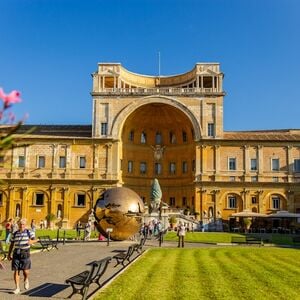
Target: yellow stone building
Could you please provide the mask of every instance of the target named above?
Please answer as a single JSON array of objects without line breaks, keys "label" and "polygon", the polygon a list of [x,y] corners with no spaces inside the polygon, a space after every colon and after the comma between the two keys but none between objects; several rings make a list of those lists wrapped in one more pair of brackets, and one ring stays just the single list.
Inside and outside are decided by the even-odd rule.
[{"label": "yellow stone building", "polygon": [[20,147],[16,147],[0,155],[0,223],[11,217],[23,217],[39,221],[44,219],[50,213],[55,214],[59,223],[65,227],[71,228],[80,219],[85,222],[98,198],[105,189],[117,186],[125,186],[131,188],[141,196],[145,203],[149,203],[151,182],[156,177],[159,181],[163,194],[163,201],[173,208],[189,209],[192,213],[196,213],[198,219],[205,223],[213,222],[217,219],[228,220],[233,213],[248,209],[255,212],[268,213],[281,210],[300,213],[300,130],[246,131],[223,131],[223,101],[225,94],[223,87],[223,74],[218,63],[197,63],[192,70],[183,74],[171,76],[149,76],[132,73],[118,63],[99,63],[97,71],[93,75],[93,89],[91,93],[93,104],[93,118],[91,126],[79,125],[37,125],[34,132],[30,134],[23,134],[30,126],[23,126],[20,132]]}]

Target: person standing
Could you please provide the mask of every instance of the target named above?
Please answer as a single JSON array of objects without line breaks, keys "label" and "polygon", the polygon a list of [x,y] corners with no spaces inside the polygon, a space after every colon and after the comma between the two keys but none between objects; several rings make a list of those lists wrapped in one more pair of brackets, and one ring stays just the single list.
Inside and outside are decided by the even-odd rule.
[{"label": "person standing", "polygon": [[177,229],[178,243],[178,247],[180,247],[184,248],[184,241],[186,230],[185,226],[180,220],[179,225]]},{"label": "person standing", "polygon": [[30,225],[31,229],[31,230],[34,234],[35,235],[36,230],[36,226],[35,221],[33,218]]},{"label": "person standing", "polygon": [[12,260],[12,269],[14,272],[14,278],[16,289],[12,292],[15,294],[20,294],[20,271],[23,271],[24,281],[24,286],[25,290],[29,290],[29,270],[31,269],[30,248],[31,245],[37,242],[33,232],[26,229],[26,220],[22,218],[19,222],[19,229],[13,234],[11,238],[11,242],[8,253],[8,260]]},{"label": "person standing", "polygon": [[12,231],[12,219],[9,219],[5,226],[5,243],[8,244],[9,242]]},{"label": "person standing", "polygon": [[89,220],[87,224],[86,222],[84,233],[84,240],[86,241],[90,239],[91,233],[91,224]]}]

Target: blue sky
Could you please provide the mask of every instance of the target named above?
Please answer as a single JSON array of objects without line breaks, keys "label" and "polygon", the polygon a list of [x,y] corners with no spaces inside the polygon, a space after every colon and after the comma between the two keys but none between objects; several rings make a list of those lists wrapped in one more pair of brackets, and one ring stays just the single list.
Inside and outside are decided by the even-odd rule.
[{"label": "blue sky", "polygon": [[181,73],[191,70],[196,62],[221,62],[221,70],[225,73],[224,88],[227,94],[224,101],[224,130],[252,130],[300,128],[300,58],[300,1],[296,0],[169,0],[135,0],[111,1],[93,0],[86,1],[70,0],[0,0],[0,85],[6,92],[15,89],[21,90],[23,102],[13,108],[19,119],[26,113],[30,114],[26,124],[92,124],[92,100],[90,94],[92,83],[91,73],[97,70],[97,62],[120,62],[130,71],[143,74],[158,75],[158,52],[161,52],[161,75],[167,75]]}]

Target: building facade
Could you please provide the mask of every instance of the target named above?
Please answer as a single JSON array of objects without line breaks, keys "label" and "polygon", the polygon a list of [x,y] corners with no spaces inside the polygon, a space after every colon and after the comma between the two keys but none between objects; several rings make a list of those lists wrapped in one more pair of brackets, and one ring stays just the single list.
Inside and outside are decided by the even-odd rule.
[{"label": "building facade", "polygon": [[93,118],[91,126],[79,125],[37,125],[32,133],[26,134],[29,125],[23,126],[19,132],[20,145],[2,154],[0,158],[0,176],[2,180],[0,194],[0,223],[11,217],[23,217],[42,221],[50,213],[56,215],[58,225],[70,228],[79,220],[85,221],[97,200],[106,188],[120,186],[126,186],[139,194],[145,203],[149,203],[151,182],[156,177],[159,181],[163,195],[163,201],[173,208],[187,209],[205,224],[220,220],[227,221],[233,213],[248,209],[254,212],[269,213],[280,210],[300,213],[300,130],[246,131],[231,132],[223,130],[223,102],[225,94],[223,87],[223,74],[218,63],[197,63],[192,70],[183,74],[171,76],[149,76],[131,73],[118,63],[99,63],[97,71],[92,74],[93,82],[92,98],[93,104]]}]

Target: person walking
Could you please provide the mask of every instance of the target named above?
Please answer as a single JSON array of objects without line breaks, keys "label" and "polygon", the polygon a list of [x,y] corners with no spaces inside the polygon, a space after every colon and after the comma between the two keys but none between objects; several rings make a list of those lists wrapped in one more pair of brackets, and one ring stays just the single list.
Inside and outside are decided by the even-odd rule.
[{"label": "person walking", "polygon": [[184,241],[186,230],[186,226],[185,228],[184,222],[183,224],[180,220],[179,225],[177,229],[178,243],[178,247],[180,247],[184,248]]},{"label": "person walking", "polygon": [[14,272],[14,278],[16,289],[12,292],[15,294],[20,294],[20,271],[23,271],[24,281],[24,286],[25,290],[29,290],[29,270],[31,269],[30,248],[31,245],[37,242],[34,233],[26,228],[26,220],[22,218],[19,222],[19,228],[11,237],[11,242],[8,253],[8,260],[12,260],[12,269]]}]

